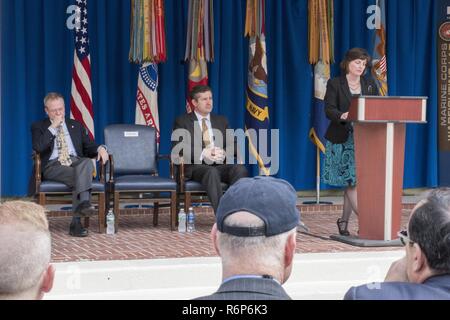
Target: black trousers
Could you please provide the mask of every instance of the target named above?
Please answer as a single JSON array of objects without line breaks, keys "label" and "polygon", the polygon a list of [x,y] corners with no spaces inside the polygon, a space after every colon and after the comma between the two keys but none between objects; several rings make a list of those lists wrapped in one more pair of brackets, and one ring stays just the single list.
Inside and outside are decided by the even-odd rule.
[{"label": "black trousers", "polygon": [[247,177],[248,174],[245,165],[235,164],[211,165],[201,164],[196,165],[191,165],[186,173],[186,177],[198,182],[202,184],[206,191],[209,199],[214,210],[216,213],[220,199],[223,193],[221,182],[224,182],[231,185],[243,177]]}]

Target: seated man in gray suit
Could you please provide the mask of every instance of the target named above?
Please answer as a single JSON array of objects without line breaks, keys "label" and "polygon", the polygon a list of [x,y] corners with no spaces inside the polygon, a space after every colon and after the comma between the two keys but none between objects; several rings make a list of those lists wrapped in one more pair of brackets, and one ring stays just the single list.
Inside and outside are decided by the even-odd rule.
[{"label": "seated man in gray suit", "polygon": [[432,190],[428,196],[417,204],[411,213],[407,229],[398,233],[405,249],[406,256],[392,264],[383,283],[374,283],[350,288],[343,299],[378,300],[396,299],[415,300],[450,300],[450,189],[445,188]]},{"label": "seated man in gray suit", "polygon": [[211,295],[197,298],[201,300],[286,300],[291,299],[282,287],[289,277],[291,273],[296,244],[296,231],[299,223],[300,213],[296,207],[297,196],[292,186],[284,180],[268,177],[257,176],[253,178],[242,178],[229,188],[220,201],[216,216],[216,221],[211,232],[215,249],[222,259],[222,277],[223,281],[217,292]]},{"label": "seated man in gray suit", "polygon": [[99,161],[100,157],[105,164],[108,160],[108,155],[105,146],[100,146],[91,140],[86,130],[81,123],[65,117],[65,109],[64,98],[58,93],[48,93],[44,99],[45,111],[49,117],[43,120],[33,123],[31,128],[32,134],[32,146],[35,151],[41,154],[42,165],[41,166],[44,179],[62,182],[73,189],[73,197],[72,201],[73,213],[73,220],[70,226],[70,235],[80,237],[85,237],[88,233],[87,229],[83,228],[80,221],[80,216],[88,216],[94,213],[94,209],[90,203],[90,192],[92,188],[92,175],[94,168],[91,158],[96,156]]}]

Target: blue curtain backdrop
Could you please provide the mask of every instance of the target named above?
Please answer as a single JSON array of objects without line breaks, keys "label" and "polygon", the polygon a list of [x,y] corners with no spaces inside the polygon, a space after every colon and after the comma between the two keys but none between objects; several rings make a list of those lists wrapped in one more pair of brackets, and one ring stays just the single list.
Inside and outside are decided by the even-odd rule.
[{"label": "blue curtain backdrop", "polygon": [[[69,0],[1,0],[1,106],[1,196],[24,195],[27,191],[27,185],[32,166],[30,124],[45,116],[42,100],[48,91],[58,91],[65,94],[67,106],[70,94],[73,53],[73,33],[66,28],[66,8],[73,3]],[[288,180],[299,190],[315,188],[315,148],[307,137],[310,128],[313,91],[313,70],[308,63],[307,0],[267,0],[267,48],[271,128],[280,128],[280,168],[278,176]],[[428,96],[428,125],[408,125],[406,150],[404,188],[432,187],[437,185],[436,89],[435,30],[437,16],[435,10],[436,2],[428,0],[387,0],[387,42],[389,95],[413,95]],[[103,142],[103,128],[110,123],[134,123],[137,67],[128,62],[130,14],[130,2],[126,0],[89,0],[90,41],[95,130],[96,142]],[[214,4],[215,34],[215,61],[209,68],[210,83],[213,88],[215,111],[228,117],[232,127],[242,128],[244,121],[245,90],[247,74],[248,45],[243,36],[245,13],[245,0],[216,0]],[[161,130],[161,153],[169,153],[171,127],[174,118],[185,111],[186,68],[182,61],[184,55],[187,6],[187,0],[165,0],[168,61],[160,66],[159,107]],[[338,63],[348,48],[358,46],[372,51],[372,40],[366,27],[366,9],[375,0],[335,0],[335,49],[336,63],[333,67],[333,76],[338,75]]]}]

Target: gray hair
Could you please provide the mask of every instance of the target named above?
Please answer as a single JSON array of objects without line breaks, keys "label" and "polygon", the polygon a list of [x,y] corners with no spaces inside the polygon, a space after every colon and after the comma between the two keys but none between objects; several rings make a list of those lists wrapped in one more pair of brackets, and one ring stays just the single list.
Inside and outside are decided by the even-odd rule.
[{"label": "gray hair", "polygon": [[64,97],[59,93],[55,92],[49,92],[45,97],[43,101],[44,102],[44,106],[47,107],[48,100],[49,101],[51,101],[61,99],[64,101]]},{"label": "gray hair", "polygon": [[36,288],[40,283],[42,275],[47,268],[51,258],[51,238],[48,226],[48,222],[43,207],[34,203],[23,201],[12,201],[1,204],[0,206],[0,296],[15,295]]},{"label": "gray hair", "polygon": [[[238,261],[250,266],[254,266],[254,269],[279,270],[283,265],[284,253],[284,249],[288,238],[291,234],[296,232],[296,228],[275,236],[267,237],[263,236],[251,237],[240,237],[224,233],[218,232],[218,246],[224,263],[232,261]],[[230,215],[225,219],[224,224],[228,226],[235,226],[258,227],[264,226],[264,221],[252,214],[247,212],[240,212]]]}]

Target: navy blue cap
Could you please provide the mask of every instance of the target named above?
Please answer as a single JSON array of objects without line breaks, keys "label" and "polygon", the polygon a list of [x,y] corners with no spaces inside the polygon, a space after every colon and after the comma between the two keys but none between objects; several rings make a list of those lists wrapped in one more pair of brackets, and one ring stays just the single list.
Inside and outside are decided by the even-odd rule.
[{"label": "navy blue cap", "polygon": [[[228,189],[221,199],[216,214],[216,219],[217,227],[220,232],[242,237],[263,236],[274,236],[289,231],[299,225],[300,219],[300,213],[296,207],[297,197],[296,191],[287,181],[272,177],[258,176],[251,178],[242,178],[239,180]],[[224,225],[225,218],[239,211],[243,211],[251,213],[255,215],[264,221],[265,227],[230,226]]]}]

